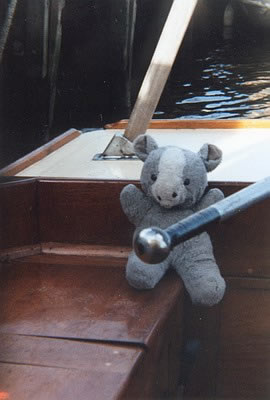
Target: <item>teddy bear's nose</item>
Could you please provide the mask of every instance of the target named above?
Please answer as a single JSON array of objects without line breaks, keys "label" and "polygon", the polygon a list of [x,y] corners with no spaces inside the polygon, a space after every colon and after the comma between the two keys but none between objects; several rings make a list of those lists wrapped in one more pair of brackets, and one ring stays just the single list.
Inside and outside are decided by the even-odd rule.
[{"label": "teddy bear's nose", "polygon": [[[177,193],[175,192],[172,193],[172,198],[176,198],[177,197]],[[157,199],[160,201],[162,201],[162,198],[159,196],[157,196]]]}]

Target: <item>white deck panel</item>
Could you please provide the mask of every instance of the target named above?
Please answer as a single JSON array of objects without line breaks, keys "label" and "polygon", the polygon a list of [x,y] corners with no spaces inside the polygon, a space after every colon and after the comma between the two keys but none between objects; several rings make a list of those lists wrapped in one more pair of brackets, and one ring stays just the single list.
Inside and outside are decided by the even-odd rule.
[{"label": "white deck panel", "polygon": [[[270,129],[192,129],[170,130],[164,129],[158,130],[152,129],[148,131],[156,140],[159,145],[176,145],[196,152],[205,143],[211,143],[217,145],[223,152],[223,160],[221,165],[214,171],[209,174],[209,181],[248,182],[253,182],[270,175]],[[111,139],[118,130],[97,130],[82,134],[77,138],[50,154],[40,161],[27,168],[17,175],[22,176],[57,177],[67,178],[129,180],[139,180],[142,164],[141,160],[99,161],[93,161],[94,154],[102,153]]]}]

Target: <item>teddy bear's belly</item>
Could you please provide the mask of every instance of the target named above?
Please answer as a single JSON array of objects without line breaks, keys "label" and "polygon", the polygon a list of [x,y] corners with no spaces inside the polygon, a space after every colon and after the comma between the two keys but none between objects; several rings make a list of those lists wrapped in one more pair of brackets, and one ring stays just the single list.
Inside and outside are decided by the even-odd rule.
[{"label": "teddy bear's belly", "polygon": [[176,208],[172,209],[164,209],[158,206],[154,206],[147,214],[144,218],[139,226],[141,228],[146,228],[152,226],[156,226],[164,229],[171,225],[176,223],[181,220],[195,213],[194,211],[189,209],[185,210],[180,210]]}]

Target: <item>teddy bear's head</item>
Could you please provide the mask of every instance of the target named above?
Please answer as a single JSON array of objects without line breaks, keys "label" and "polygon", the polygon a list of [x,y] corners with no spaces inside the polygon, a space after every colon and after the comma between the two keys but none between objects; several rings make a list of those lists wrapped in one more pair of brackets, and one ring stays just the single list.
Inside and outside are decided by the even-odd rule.
[{"label": "teddy bear's head", "polygon": [[214,170],[220,164],[222,157],[222,152],[214,145],[208,144],[204,144],[197,154],[188,150],[173,146],[159,147],[153,138],[148,135],[140,135],[134,142],[134,149],[135,153],[144,163],[141,175],[141,180],[142,188],[147,195],[151,197],[164,208],[171,208],[179,205],[183,208],[187,208],[191,207],[197,203],[203,195],[207,185],[207,172]]}]

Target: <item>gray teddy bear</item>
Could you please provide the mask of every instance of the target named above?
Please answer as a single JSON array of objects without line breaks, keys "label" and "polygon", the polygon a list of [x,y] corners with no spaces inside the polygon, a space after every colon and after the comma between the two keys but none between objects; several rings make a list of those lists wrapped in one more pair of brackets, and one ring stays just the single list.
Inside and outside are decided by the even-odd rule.
[{"label": "gray teddy bear", "polygon": [[[219,189],[211,189],[206,194],[207,183],[207,172],[212,171],[221,163],[222,153],[216,146],[209,144],[204,144],[198,153],[172,146],[160,147],[150,135],[140,135],[134,142],[134,152],[144,163],[141,174],[141,184],[143,191],[131,184],[124,187],[120,196],[121,205],[130,222],[134,224],[138,230],[154,226],[165,228],[192,214],[209,206],[218,201],[223,199],[224,195]],[[161,263],[152,265],[146,264],[137,257],[134,251],[130,253],[126,269],[126,276],[130,285],[138,289],[152,289],[159,282],[169,268],[173,268],[181,277],[193,303],[208,306],[216,304],[222,299],[225,291],[225,282],[221,275],[213,254],[212,244],[209,235],[205,232],[176,246],[171,252],[167,259]]]}]

